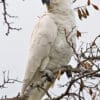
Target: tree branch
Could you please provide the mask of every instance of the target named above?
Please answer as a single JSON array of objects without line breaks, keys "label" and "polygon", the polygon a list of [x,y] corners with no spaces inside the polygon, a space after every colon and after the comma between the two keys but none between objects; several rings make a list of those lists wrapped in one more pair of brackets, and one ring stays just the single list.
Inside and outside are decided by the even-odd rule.
[{"label": "tree branch", "polygon": [[3,7],[3,15],[4,21],[7,26],[7,32],[5,34],[8,36],[11,30],[17,30],[18,31],[22,29],[20,28],[16,28],[11,26],[11,24],[8,20],[8,18],[16,18],[16,16],[12,16],[8,14],[6,4],[6,0],[2,0],[0,3],[2,3]]}]

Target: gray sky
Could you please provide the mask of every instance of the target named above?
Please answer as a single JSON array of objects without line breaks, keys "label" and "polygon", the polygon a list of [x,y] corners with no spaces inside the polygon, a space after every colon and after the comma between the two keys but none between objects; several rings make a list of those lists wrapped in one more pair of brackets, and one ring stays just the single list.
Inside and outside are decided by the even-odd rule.
[{"label": "gray sky", "polygon": [[[8,11],[11,15],[20,16],[16,19],[12,19],[11,21],[14,21],[14,25],[20,27],[22,27],[22,30],[18,32],[16,31],[11,31],[11,32],[8,37],[1,33],[5,31],[5,29],[1,23],[0,21],[0,25],[1,28],[0,33],[0,80],[2,80],[2,71],[10,71],[10,77],[13,78],[18,78],[18,80],[22,80],[23,78],[23,74],[25,69],[25,65],[26,63],[28,50],[29,44],[29,39],[32,32],[33,28],[35,24],[38,20],[39,19],[38,17],[42,15],[45,10],[41,3],[41,0],[27,0],[24,2],[23,2],[20,0],[8,0]],[[81,42],[82,40],[86,42],[90,42],[93,38],[99,34],[100,34],[100,11],[96,12],[98,11],[92,10],[91,12],[91,9],[92,7],[89,8],[90,14],[91,16],[86,20],[81,21],[76,18],[77,25],[80,31],[85,32],[89,32],[82,35],[82,39],[81,37],[79,41],[78,39],[78,45],[80,40]],[[0,89],[0,97],[3,95],[7,94],[10,97],[17,95],[16,93],[20,91],[21,84],[19,83],[16,84],[8,85],[8,89]],[[84,1],[86,0],[79,0],[81,1],[77,4],[80,5],[84,5]],[[100,0],[92,0],[95,1],[100,7]],[[100,41],[99,39],[98,44],[100,47]],[[64,81],[64,78],[62,78],[62,81]],[[56,91],[59,92],[59,91],[60,90]]]}]

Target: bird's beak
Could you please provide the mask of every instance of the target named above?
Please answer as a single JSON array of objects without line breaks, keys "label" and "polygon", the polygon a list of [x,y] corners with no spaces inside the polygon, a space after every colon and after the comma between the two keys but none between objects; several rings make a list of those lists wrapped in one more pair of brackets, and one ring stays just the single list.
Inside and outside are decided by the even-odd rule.
[{"label": "bird's beak", "polygon": [[50,0],[42,0],[42,3],[48,5],[50,4]]}]

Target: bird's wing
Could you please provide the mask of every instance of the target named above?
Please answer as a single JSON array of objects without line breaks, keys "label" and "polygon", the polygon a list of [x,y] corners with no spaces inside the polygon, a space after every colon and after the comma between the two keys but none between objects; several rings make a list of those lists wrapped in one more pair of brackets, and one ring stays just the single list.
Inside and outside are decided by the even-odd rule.
[{"label": "bird's wing", "polygon": [[31,45],[29,50],[29,54],[28,63],[26,67],[26,70],[24,80],[22,91],[23,93],[25,90],[29,85],[33,79],[34,76],[37,71],[41,66],[42,62],[43,59],[49,55],[49,52],[52,45],[56,37],[57,33],[57,27],[54,21],[47,15],[45,15],[45,16],[41,18],[39,22],[36,26],[32,34],[31,41]]}]

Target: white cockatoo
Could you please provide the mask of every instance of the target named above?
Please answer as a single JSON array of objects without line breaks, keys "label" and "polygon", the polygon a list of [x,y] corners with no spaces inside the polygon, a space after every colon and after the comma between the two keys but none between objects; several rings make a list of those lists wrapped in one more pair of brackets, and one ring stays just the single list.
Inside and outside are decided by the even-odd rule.
[{"label": "white cockatoo", "polygon": [[[38,90],[37,88],[31,89],[30,86],[32,84],[39,81],[41,78],[40,70],[43,70],[47,68],[55,68],[63,66],[66,66],[69,62],[73,54],[73,50],[72,48],[66,40],[66,37],[71,44],[72,42],[75,49],[76,41],[76,36],[75,19],[74,12],[72,8],[72,0],[42,0],[42,3],[47,5],[47,13],[42,16],[39,21],[36,25],[33,31],[31,38],[31,43],[30,47],[29,52],[28,62],[26,66],[26,70],[22,88],[21,94],[24,95],[28,92],[29,96],[28,100],[41,100],[45,93],[43,90]],[[48,90],[51,84],[50,82],[46,82],[43,88],[44,88],[47,90]],[[30,89],[32,90],[29,90]]]}]

